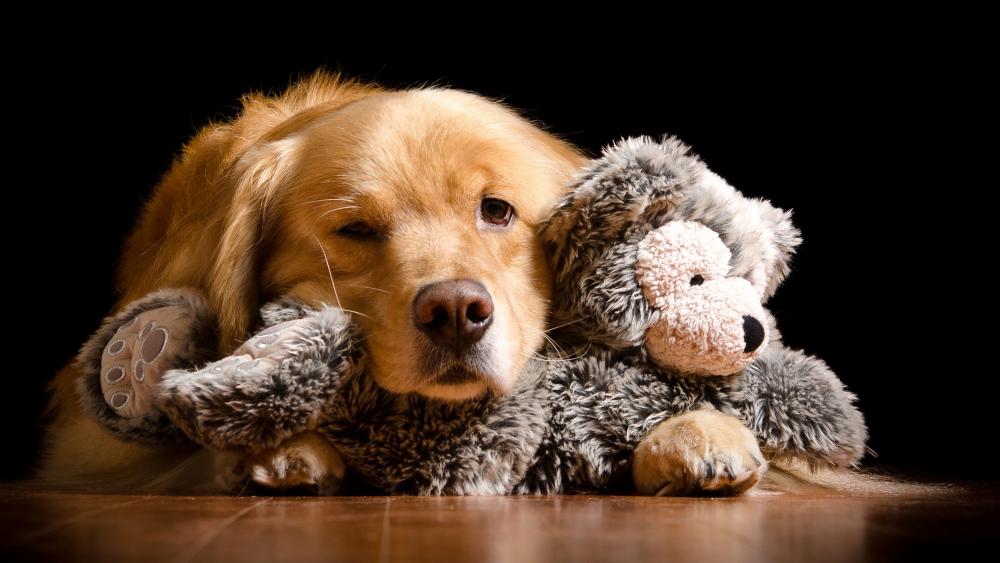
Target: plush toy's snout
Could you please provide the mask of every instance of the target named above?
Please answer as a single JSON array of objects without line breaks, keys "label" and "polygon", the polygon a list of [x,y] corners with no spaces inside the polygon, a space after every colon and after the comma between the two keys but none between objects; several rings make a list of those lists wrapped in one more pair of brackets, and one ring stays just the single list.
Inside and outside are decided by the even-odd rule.
[{"label": "plush toy's snout", "polygon": [[647,331],[646,347],[652,359],[663,367],[698,375],[729,375],[739,372],[751,362],[767,341],[767,331],[763,322],[765,316],[758,291],[743,277],[729,277],[731,253],[717,233],[704,225],[693,221],[673,221],[653,230],[638,245],[636,274],[644,295],[652,307],[658,311],[660,317]]}]

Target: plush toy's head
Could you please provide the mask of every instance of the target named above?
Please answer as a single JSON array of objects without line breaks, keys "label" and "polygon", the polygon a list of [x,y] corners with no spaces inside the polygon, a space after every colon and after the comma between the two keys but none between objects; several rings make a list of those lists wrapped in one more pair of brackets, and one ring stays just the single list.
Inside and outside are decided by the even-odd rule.
[{"label": "plush toy's head", "polygon": [[557,284],[552,323],[584,338],[614,348],[643,347],[651,360],[666,368],[697,375],[731,375],[743,369],[766,344],[773,323],[762,305],[788,273],[788,262],[800,240],[788,213],[763,200],[745,197],[712,172],[677,139],[669,136],[658,143],[646,136],[615,143],[578,174],[572,189],[540,229]]},{"label": "plush toy's head", "polygon": [[659,312],[659,319],[647,329],[646,349],[652,358],[659,364],[692,374],[732,374],[744,368],[766,342],[767,332],[763,323],[765,318],[759,295],[745,278],[730,276],[731,253],[716,232],[696,221],[672,221],[652,231],[639,243],[635,268],[638,282],[648,303]]}]

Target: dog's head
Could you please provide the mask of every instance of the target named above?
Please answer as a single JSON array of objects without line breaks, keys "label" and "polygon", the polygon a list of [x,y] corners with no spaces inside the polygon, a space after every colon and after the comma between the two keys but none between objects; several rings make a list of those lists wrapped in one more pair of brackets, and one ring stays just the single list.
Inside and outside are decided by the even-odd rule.
[{"label": "dog's head", "polygon": [[233,201],[211,279],[211,292],[217,303],[225,337],[238,340],[247,334],[259,304],[282,293],[310,302],[334,304],[352,312],[363,331],[373,362],[373,376],[385,389],[449,399],[464,399],[487,391],[509,392],[528,359],[543,343],[552,283],[536,228],[567,189],[568,182],[585,158],[574,148],[498,102],[461,90],[432,87],[398,91],[380,91],[287,124],[258,141],[233,167]]}]

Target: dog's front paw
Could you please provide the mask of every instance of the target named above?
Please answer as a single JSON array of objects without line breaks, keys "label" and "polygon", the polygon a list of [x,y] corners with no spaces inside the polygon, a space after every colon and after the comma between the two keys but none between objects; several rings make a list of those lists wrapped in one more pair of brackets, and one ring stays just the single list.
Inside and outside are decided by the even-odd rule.
[{"label": "dog's front paw", "polygon": [[659,424],[642,441],[634,453],[633,474],[635,485],[640,493],[652,495],[735,495],[749,490],[760,480],[767,467],[754,435],[737,418],[712,410],[700,410],[673,417]]},{"label": "dog's front paw", "polygon": [[249,477],[254,483],[267,489],[304,491],[315,492],[322,496],[336,494],[340,491],[346,469],[346,465],[335,447],[319,433],[310,431],[297,435],[276,447],[253,455],[248,460]]}]

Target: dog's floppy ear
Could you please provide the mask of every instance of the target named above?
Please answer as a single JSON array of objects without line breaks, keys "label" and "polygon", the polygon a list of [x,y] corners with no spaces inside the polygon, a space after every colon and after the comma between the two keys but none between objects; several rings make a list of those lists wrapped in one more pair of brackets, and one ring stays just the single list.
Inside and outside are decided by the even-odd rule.
[{"label": "dog's floppy ear", "polygon": [[299,141],[295,136],[266,141],[251,148],[232,166],[227,175],[232,195],[230,206],[226,214],[222,237],[217,246],[209,278],[209,296],[220,323],[220,350],[226,353],[246,338],[259,314],[260,300],[258,281],[259,246],[266,235],[268,212],[280,187],[287,183],[294,170]]},{"label": "dog's floppy ear", "polygon": [[790,271],[790,260],[801,242],[800,231],[792,224],[790,211],[775,207],[767,200],[744,196],[714,172],[706,171],[700,183],[689,192],[689,197],[680,213],[683,218],[702,222],[717,232],[731,251],[731,274],[748,279],[760,295],[763,303],[771,296]]}]

